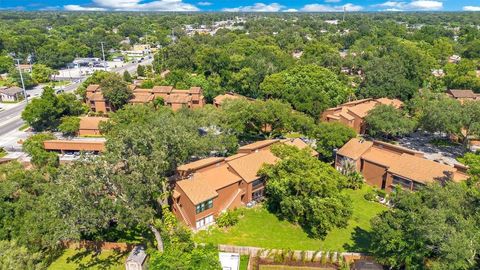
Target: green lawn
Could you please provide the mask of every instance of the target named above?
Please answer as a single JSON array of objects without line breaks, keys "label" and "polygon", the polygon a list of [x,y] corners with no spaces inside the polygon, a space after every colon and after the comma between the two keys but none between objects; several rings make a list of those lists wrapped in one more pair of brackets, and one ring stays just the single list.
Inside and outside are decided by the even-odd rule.
[{"label": "green lawn", "polygon": [[49,266],[48,270],[70,270],[83,269],[114,270],[124,270],[125,268],[124,264],[128,253],[121,253],[114,251],[103,251],[100,255],[95,256],[93,252],[83,249],[79,250],[73,249],[66,249],[61,257],[60,257]]},{"label": "green lawn", "polygon": [[239,269],[242,270],[247,270],[248,268],[249,256],[247,255],[241,255],[240,258],[240,264]]},{"label": "green lawn", "polygon": [[353,214],[347,227],[343,229],[334,229],[327,236],[325,240],[312,239],[298,226],[292,224],[287,221],[279,220],[275,215],[270,213],[262,207],[258,207],[245,210],[245,214],[238,224],[226,230],[217,228],[213,228],[205,231],[201,231],[195,235],[195,241],[199,243],[227,244],[243,246],[253,246],[265,248],[305,250],[348,251],[363,251],[368,244],[368,232],[370,229],[370,219],[374,216],[386,209],[383,205],[373,202],[366,201],[363,196],[371,187],[365,186],[360,190],[346,190],[352,199],[353,203]]}]

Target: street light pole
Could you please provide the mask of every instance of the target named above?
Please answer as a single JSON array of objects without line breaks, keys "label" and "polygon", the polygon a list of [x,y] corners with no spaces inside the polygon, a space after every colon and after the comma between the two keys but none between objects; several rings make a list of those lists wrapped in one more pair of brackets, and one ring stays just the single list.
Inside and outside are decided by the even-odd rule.
[{"label": "street light pole", "polygon": [[107,68],[105,59],[104,46],[104,42],[101,42],[102,53],[103,57],[104,66],[104,70],[107,71]]},{"label": "street light pole", "polygon": [[23,91],[23,92],[25,99],[26,103],[28,103],[28,98],[25,87],[24,82],[23,76],[20,66],[20,59],[16,58],[18,59],[15,59],[17,63],[17,67],[20,75]]}]

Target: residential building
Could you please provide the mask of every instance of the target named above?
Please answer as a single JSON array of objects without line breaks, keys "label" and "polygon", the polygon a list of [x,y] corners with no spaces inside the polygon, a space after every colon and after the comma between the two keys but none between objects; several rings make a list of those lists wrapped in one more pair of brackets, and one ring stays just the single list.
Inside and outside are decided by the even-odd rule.
[{"label": "residential building", "polygon": [[97,136],[101,135],[99,127],[99,124],[108,120],[108,118],[102,117],[81,117],[80,120],[80,124],[78,134],[80,136]]},{"label": "residential building", "polygon": [[225,102],[225,100],[244,99],[246,99],[253,100],[242,95],[237,94],[232,92],[227,92],[227,93],[220,95],[216,96],[213,101],[214,106],[218,108],[219,107]]},{"label": "residential building", "polygon": [[460,101],[461,102],[468,101],[466,100],[475,101],[480,101],[480,94],[477,94],[472,91],[473,90],[457,89],[450,89],[448,90],[447,91],[447,95],[450,97]]},{"label": "residential building", "polygon": [[340,105],[334,108],[330,108],[326,110],[322,113],[321,120],[327,122],[339,122],[344,124],[354,129],[358,133],[362,134],[366,132],[366,127],[364,119],[367,115],[369,111],[373,109],[376,106],[381,104],[385,105],[389,105],[393,106],[398,109],[403,106],[403,102],[397,99],[393,99],[385,98],[373,99],[370,98],[348,102]]},{"label": "residential building", "polygon": [[17,102],[23,99],[24,97],[23,93],[23,89],[15,86],[13,87],[3,88],[2,90],[0,87],[0,101],[5,102]]},{"label": "residential building", "polygon": [[[182,165],[177,168],[177,176],[172,197],[173,202],[172,207],[173,213],[188,226],[194,229],[202,229],[214,223],[216,217],[222,212],[244,206],[253,201],[261,200],[264,194],[264,179],[256,174],[264,164],[273,164],[279,160],[270,150],[271,145],[282,143],[296,146],[302,149],[310,147],[300,139],[287,139],[285,140],[267,140],[257,142],[240,147],[237,154],[227,157],[211,157]],[[317,152],[312,149],[312,156],[318,156]]]},{"label": "residential building", "polygon": [[[133,96],[128,103],[133,104],[145,104],[151,102],[160,96],[164,101],[165,106],[170,106],[174,111],[184,107],[189,108],[199,108],[205,106],[205,99],[203,95],[203,90],[199,87],[192,87],[187,90],[181,90],[175,89],[171,86],[156,86],[151,89],[139,88],[133,84],[128,86],[133,93]],[[86,103],[92,111],[100,112],[111,112],[111,107],[102,94],[100,85],[89,85],[86,90]]]},{"label": "residential building", "polygon": [[102,92],[101,89],[100,85],[96,84],[92,84],[94,85],[89,85],[86,90],[86,103],[92,111],[98,112],[102,112],[106,113],[111,111],[111,107],[110,105],[104,97]]},{"label": "residential building", "polygon": [[203,107],[205,104],[205,99],[203,95],[203,90],[199,87],[192,87],[187,90],[179,90],[169,86],[161,86],[159,87],[154,87],[152,93],[157,97],[162,97],[164,101],[165,105],[171,107],[174,111],[184,107],[194,109]]},{"label": "residential building", "polygon": [[459,182],[467,178],[465,166],[461,165],[452,166],[426,159],[423,153],[396,145],[378,141],[369,141],[359,138],[354,138],[345,144],[337,153],[335,163],[336,169],[340,171],[352,167],[363,175],[367,183],[378,188],[389,192],[396,186],[409,190],[415,190],[429,183],[451,181]]}]

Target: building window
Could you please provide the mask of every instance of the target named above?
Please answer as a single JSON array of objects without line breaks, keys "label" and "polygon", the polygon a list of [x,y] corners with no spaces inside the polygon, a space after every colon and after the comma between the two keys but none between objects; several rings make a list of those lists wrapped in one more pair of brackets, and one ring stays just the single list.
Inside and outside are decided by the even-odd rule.
[{"label": "building window", "polygon": [[210,215],[206,217],[198,220],[196,222],[196,228],[199,229],[200,229],[209,225],[213,223],[214,222],[213,215]]},{"label": "building window", "polygon": [[416,191],[417,191],[423,188],[425,185],[421,183],[413,181],[413,190]]},{"label": "building window", "polygon": [[396,176],[393,176],[393,179],[392,184],[394,185],[398,185],[402,187],[402,188],[409,189],[410,191],[411,187],[412,181],[411,181],[407,179]]},{"label": "building window", "polygon": [[252,189],[255,189],[260,187],[264,185],[264,180],[262,179],[257,179],[259,180],[255,180],[252,184]]},{"label": "building window", "polygon": [[196,206],[196,212],[197,214],[209,209],[213,207],[213,201],[211,198],[210,200],[203,202],[197,205]]}]

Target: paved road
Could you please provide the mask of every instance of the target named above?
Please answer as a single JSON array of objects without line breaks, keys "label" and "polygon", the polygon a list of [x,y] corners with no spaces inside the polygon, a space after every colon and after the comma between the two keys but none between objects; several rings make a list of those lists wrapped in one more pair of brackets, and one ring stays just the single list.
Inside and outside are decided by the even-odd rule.
[{"label": "paved road", "polygon": [[[26,106],[26,102],[24,101],[14,107],[0,112],[0,137],[10,132],[18,130],[18,128],[22,126],[24,122],[21,118],[21,113]],[[144,61],[140,63],[130,63],[122,67],[112,69],[112,71],[122,74],[126,70],[130,73],[135,73],[139,64],[144,65],[150,65],[153,61],[153,55],[152,58]],[[63,90],[66,92],[74,91],[87,77],[83,77],[79,82],[63,87]],[[28,95],[29,93],[33,98],[33,95],[39,95],[41,92],[41,87],[36,87],[35,89],[26,91]]]}]

